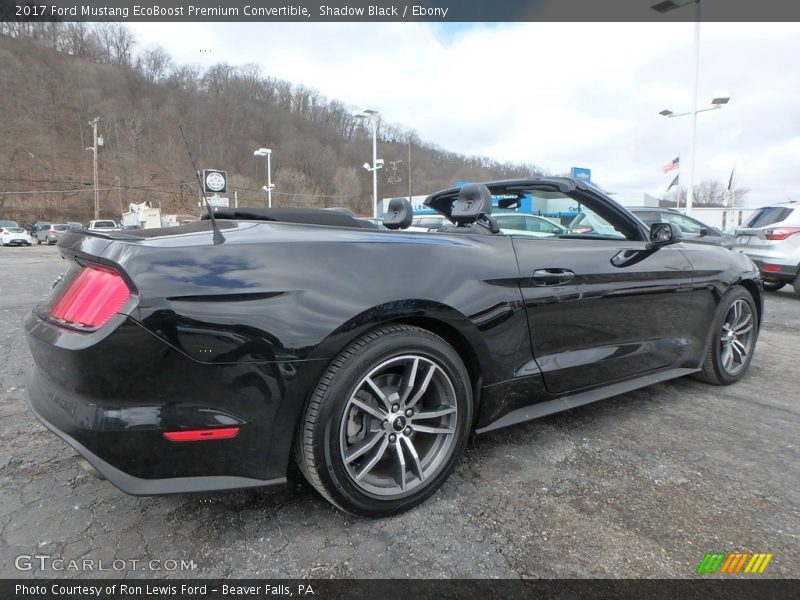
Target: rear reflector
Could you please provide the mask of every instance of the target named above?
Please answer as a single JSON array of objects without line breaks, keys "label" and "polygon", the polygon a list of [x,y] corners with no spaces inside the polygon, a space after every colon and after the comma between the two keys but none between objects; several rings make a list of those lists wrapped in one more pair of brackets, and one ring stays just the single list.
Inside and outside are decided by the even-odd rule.
[{"label": "rear reflector", "polygon": [[762,265],[762,270],[768,272],[779,272],[781,269],[781,267],[777,265],[765,264]]},{"label": "rear reflector", "polygon": [[96,329],[108,322],[110,318],[120,310],[130,297],[129,288],[119,274],[111,269],[95,266],[86,266],[68,287],[50,312],[50,318],[65,324],[87,329]]},{"label": "rear reflector", "polygon": [[765,228],[764,233],[765,238],[769,240],[783,240],[792,235],[796,233],[800,232],[800,227],[782,227],[778,228],[766,229]]},{"label": "rear reflector", "polygon": [[206,429],[198,430],[186,430],[170,432],[164,432],[163,437],[174,442],[188,442],[217,439],[229,439],[235,437],[239,432],[239,427],[231,427],[227,428]]}]

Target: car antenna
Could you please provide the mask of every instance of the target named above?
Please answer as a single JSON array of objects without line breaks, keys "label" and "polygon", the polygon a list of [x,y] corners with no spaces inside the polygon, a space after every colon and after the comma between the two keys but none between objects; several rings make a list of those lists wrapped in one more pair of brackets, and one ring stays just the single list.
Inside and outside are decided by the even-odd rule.
[{"label": "car antenna", "polygon": [[179,124],[179,128],[181,132],[187,151],[199,184],[201,193],[210,219],[213,232],[213,241],[214,245],[222,244],[226,241],[225,237],[220,230],[215,218],[215,216],[204,190],[199,172],[196,167],[182,124]]}]

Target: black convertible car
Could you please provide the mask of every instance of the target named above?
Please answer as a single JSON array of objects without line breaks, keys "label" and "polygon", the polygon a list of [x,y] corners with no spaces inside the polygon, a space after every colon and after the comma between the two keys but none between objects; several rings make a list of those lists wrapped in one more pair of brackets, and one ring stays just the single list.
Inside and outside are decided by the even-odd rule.
[{"label": "black convertible car", "polygon": [[[431,495],[452,472],[469,436],[539,417],[690,373],[712,384],[731,384],[743,376],[751,360],[763,312],[762,289],[756,268],[746,256],[718,247],[683,244],[678,226],[660,222],[649,227],[593,187],[563,177],[467,185],[433,194],[425,202],[449,222],[434,232],[403,232],[411,220],[410,203],[393,199],[383,230],[336,211],[289,209],[243,209],[216,213],[216,218],[176,228],[122,232],[69,231],[58,244],[70,267],[26,320],[25,328],[35,364],[27,389],[30,406],[41,421],[80,453],[96,471],[127,493],[144,495],[281,485],[292,456],[312,485],[332,503],[354,514],[381,516],[407,509]],[[549,238],[501,233],[491,216],[493,195],[507,208],[526,194],[571,202],[599,226],[591,233],[570,230]]]}]

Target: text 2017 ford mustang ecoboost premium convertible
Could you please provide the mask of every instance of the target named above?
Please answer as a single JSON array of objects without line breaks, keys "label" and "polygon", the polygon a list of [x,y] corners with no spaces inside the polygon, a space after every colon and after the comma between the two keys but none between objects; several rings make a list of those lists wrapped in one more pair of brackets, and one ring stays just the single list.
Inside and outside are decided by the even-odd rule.
[{"label": "text 2017 ford mustang ecoboost premium convertible", "polygon": [[[681,230],[673,224],[655,223],[650,228],[595,188],[565,177],[465,185],[433,194],[424,203],[447,219],[447,224],[431,232],[404,231],[411,221],[410,203],[392,199],[383,230],[335,210],[247,209],[219,211],[215,218],[175,228],[121,232],[69,231],[58,244],[69,266],[48,297],[28,316],[25,326],[35,365],[26,391],[37,418],[79,452],[99,473],[127,493],[142,495],[281,485],[292,457],[312,485],[328,500],[350,513],[377,516],[403,511],[429,497],[451,473],[470,435],[529,420],[690,373],[712,384],[731,384],[743,376],[751,361],[763,311],[761,282],[750,258],[721,247],[681,243]],[[491,215],[494,196],[504,209],[525,197],[557,199],[573,204],[591,226],[564,230],[549,238],[501,232]]]}]

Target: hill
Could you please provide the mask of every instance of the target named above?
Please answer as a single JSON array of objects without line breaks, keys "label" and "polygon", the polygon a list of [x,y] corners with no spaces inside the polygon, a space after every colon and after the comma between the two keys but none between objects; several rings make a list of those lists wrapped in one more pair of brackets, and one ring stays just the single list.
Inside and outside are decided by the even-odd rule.
[{"label": "hill", "polygon": [[[326,98],[314,89],[264,75],[257,65],[233,66],[219,63],[205,70],[193,65],[176,65],[161,47],[139,48],[129,29],[118,23],[0,23],[0,60],[5,84],[0,90],[0,216],[20,220],[89,220],[93,212],[92,153],[85,149],[93,144],[90,120],[99,116],[98,132],[105,142],[98,152],[101,216],[114,217],[131,202],[151,201],[170,213],[197,213],[198,187],[177,126],[183,122],[199,167],[229,170],[229,196],[238,195],[240,205],[264,205],[265,159],[254,159],[253,150],[265,146],[272,148],[273,203],[284,206],[347,206],[362,214],[370,213],[372,178],[360,165],[371,159],[371,129],[353,115],[357,108]],[[450,152],[420,139],[415,132],[403,126],[380,122],[378,155],[387,162],[403,161],[396,173],[401,182],[388,184],[389,168],[379,171],[379,197],[408,195],[408,154],[411,147],[413,194],[423,194],[453,185],[455,180],[483,180],[540,174],[534,165],[514,165]]]}]

